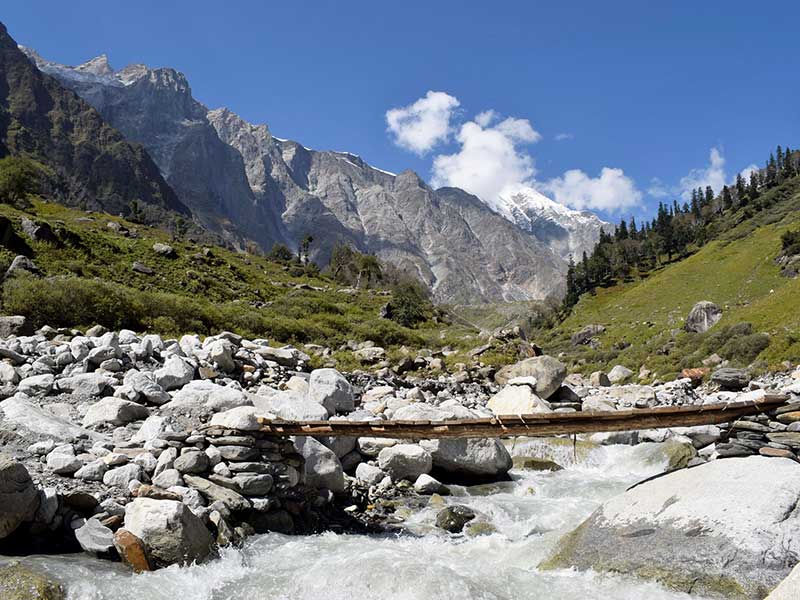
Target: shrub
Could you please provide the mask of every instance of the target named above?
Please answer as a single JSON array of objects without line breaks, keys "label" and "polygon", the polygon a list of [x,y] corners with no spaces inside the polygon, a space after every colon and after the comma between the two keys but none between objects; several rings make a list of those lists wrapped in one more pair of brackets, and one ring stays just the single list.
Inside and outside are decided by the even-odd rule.
[{"label": "shrub", "polygon": [[800,254],[800,230],[794,231],[787,231],[783,233],[781,237],[782,249],[782,254],[786,256],[792,256]]},{"label": "shrub", "polygon": [[387,307],[388,318],[397,323],[406,327],[412,327],[419,323],[428,319],[432,315],[433,306],[429,298],[428,291],[420,282],[410,278],[405,278],[392,285],[392,298]]},{"label": "shrub", "polygon": [[24,200],[28,194],[39,193],[43,172],[42,167],[37,163],[27,158],[12,156],[8,156],[0,159],[0,201],[14,203]]}]

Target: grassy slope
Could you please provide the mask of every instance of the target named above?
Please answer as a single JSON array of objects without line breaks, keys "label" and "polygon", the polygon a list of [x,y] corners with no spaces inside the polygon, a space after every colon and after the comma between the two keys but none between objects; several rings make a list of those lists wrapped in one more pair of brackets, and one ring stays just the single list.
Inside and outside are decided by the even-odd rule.
[{"label": "grassy slope", "polygon": [[[800,280],[781,277],[774,261],[780,250],[780,236],[784,231],[800,227],[800,180],[796,179],[774,191],[776,203],[726,232],[691,256],[654,272],[648,279],[597,290],[597,294],[584,296],[571,315],[556,329],[545,335],[544,342],[549,351],[567,351],[571,359],[587,361],[580,369],[587,371],[619,363],[637,371],[643,363],[664,377],[686,366],[698,366],[704,352],[714,349],[703,343],[715,330],[742,322],[752,323],[754,331],[770,334],[770,346],[757,357],[773,366],[784,360],[800,361]],[[719,325],[704,336],[679,332],[674,337],[676,348],[667,356],[657,352],[673,338],[671,331],[680,328],[691,307],[699,300],[709,300],[723,307],[724,313]],[[600,338],[602,346],[597,352],[587,348],[571,349],[568,340],[571,333],[593,323],[605,325],[608,329]],[[612,348],[623,343],[631,343],[630,347],[617,352]]]},{"label": "grassy slope", "polygon": [[[0,214],[11,218],[16,230],[33,248],[32,258],[47,276],[79,277],[85,287],[95,280],[113,283],[121,293],[134,299],[147,298],[152,312],[158,312],[158,301],[167,304],[193,302],[204,311],[222,311],[207,328],[227,328],[248,335],[260,335],[282,342],[313,342],[335,345],[349,339],[370,339],[389,346],[402,343],[433,347],[459,338],[447,335],[443,326],[430,322],[414,330],[403,328],[378,316],[379,307],[387,301],[386,295],[363,289],[354,295],[339,292],[340,285],[326,277],[292,276],[285,266],[254,255],[237,253],[214,247],[209,258],[203,255],[203,247],[188,240],[173,241],[165,231],[135,224],[101,213],[86,213],[48,202],[35,201],[29,211],[21,211],[7,205],[0,205]],[[22,232],[19,223],[23,216],[65,231],[72,241],[59,247],[44,242],[31,242]],[[188,333],[153,315],[154,319],[145,321],[148,328],[171,334]],[[155,242],[167,243],[177,250],[177,259],[161,257],[152,248]],[[108,228],[112,220],[137,233],[137,237],[126,237]],[[0,265],[4,271],[15,255],[8,250],[0,247]],[[131,270],[135,260],[155,270],[154,275],[144,275]],[[199,319],[195,331],[206,335],[214,331],[204,331]],[[69,324],[73,326],[89,326],[91,322]]]}]

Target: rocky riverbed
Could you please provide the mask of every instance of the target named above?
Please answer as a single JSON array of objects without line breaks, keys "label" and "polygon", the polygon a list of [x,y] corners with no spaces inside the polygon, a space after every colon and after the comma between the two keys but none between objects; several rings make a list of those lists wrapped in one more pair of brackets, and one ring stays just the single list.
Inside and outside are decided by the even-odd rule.
[{"label": "rocky riverbed", "polygon": [[[628,384],[634,373],[622,367],[584,379],[550,356],[533,357],[495,372],[477,363],[447,374],[433,355],[417,357],[426,377],[385,362],[383,350],[369,343],[352,346],[374,368],[344,375],[332,368],[311,369],[312,355],[326,356],[326,349],[281,347],[227,333],[202,339],[192,335],[173,340],[130,332],[52,330],[27,332],[16,318],[3,318],[0,345],[0,492],[4,500],[0,520],[0,553],[14,555],[80,553],[88,557],[123,561],[125,568],[106,563],[110,582],[125,570],[147,571],[171,565],[206,564],[187,569],[213,572],[221,562],[255,560],[266,546],[279,555],[299,544],[312,554],[331,540],[371,540],[380,556],[387,536],[423,536],[444,544],[487,537],[525,544],[536,537],[536,559],[525,566],[620,571],[663,582],[677,589],[727,597],[754,597],[778,583],[800,559],[792,541],[795,516],[789,509],[800,496],[791,483],[800,471],[800,371],[789,371],[752,380],[747,372],[720,366],[705,386],[690,372],[685,379],[650,385]],[[258,418],[375,420],[380,419],[438,420],[553,411],[605,410],[752,400],[771,392],[786,394],[789,402],[777,411],[722,426],[598,434],[573,441],[567,439],[502,441],[492,439],[407,441],[372,438],[263,438],[254,434]],[[636,505],[635,492],[622,495],[613,518],[594,515],[553,550],[557,532],[566,533],[606,499],[648,475],[677,470],[652,484],[714,498],[718,490],[746,499],[737,505],[750,520],[729,543],[733,548],[762,525],[774,533],[759,535],[750,558],[738,561],[703,551],[694,570],[676,562],[669,548],[680,534],[712,547],[724,547],[717,517],[690,498],[665,496],[663,504],[694,524],[654,536],[661,554],[648,557],[649,570],[604,554],[612,545],[629,501]],[[534,501],[537,518],[546,523],[537,486],[524,487],[529,479],[568,481],[580,507],[553,526],[531,523],[523,516]],[[590,460],[631,451],[643,464],[605,462],[602,478],[611,472],[618,485],[581,488],[574,480]],[[738,573],[759,572],[758,582],[748,586],[735,576],[693,584],[692,572],[706,570],[705,562],[734,564]],[[656,506],[635,518],[645,524],[634,531],[658,531]],[[74,558],[33,561],[45,564],[101,564]],[[288,534],[312,534],[324,531],[338,532],[337,537],[283,538]],[[629,543],[631,555],[648,556],[636,549],[648,536],[636,534]],[[497,515],[519,511],[522,529]],[[710,473],[721,480],[702,476],[682,482],[683,473]],[[781,496],[767,516],[763,498]],[[774,471],[781,474],[780,481],[750,476]],[[732,473],[737,475],[738,487],[724,487]],[[88,593],[71,597],[128,597]]]}]

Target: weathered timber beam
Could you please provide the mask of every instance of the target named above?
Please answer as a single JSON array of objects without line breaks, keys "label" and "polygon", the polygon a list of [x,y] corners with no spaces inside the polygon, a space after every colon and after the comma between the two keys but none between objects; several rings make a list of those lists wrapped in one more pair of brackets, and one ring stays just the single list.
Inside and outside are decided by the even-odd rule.
[{"label": "weathered timber beam", "polygon": [[[531,414],[445,421],[399,421],[385,420],[363,421],[292,421],[259,418],[259,436],[331,436],[376,437],[405,439],[470,438],[492,437],[497,438],[604,432],[715,424],[730,422],[742,417],[768,412],[785,403],[788,397],[779,395],[767,395],[763,399],[747,402],[693,406],[664,407],[618,411]],[[213,432],[213,426],[205,429]]]}]

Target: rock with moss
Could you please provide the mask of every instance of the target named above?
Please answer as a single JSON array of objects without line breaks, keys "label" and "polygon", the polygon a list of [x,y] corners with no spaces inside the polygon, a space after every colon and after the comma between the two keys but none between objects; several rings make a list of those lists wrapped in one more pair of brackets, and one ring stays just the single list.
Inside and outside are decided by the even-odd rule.
[{"label": "rock with moss", "polygon": [[560,540],[553,554],[539,566],[544,569],[567,568],[623,573],[657,581],[669,588],[715,598],[761,599],[787,575],[800,552],[800,518],[795,509],[800,497],[800,465],[788,459],[750,457],[726,459],[679,471],[645,482],[606,502],[578,527]]},{"label": "rock with moss", "polygon": [[13,563],[0,568],[0,597],[4,600],[65,600],[66,597],[62,588],[58,583],[20,563]]}]

